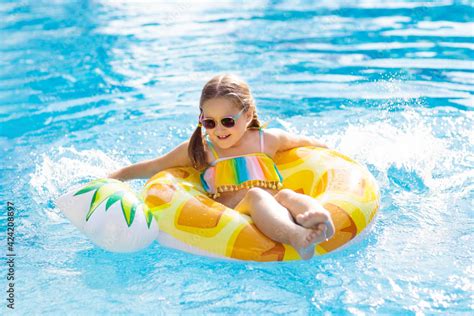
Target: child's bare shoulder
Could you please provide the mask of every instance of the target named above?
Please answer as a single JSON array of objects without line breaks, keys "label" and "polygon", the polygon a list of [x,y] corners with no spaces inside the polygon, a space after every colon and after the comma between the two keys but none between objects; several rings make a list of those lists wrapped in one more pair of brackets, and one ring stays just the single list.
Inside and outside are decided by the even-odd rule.
[{"label": "child's bare shoulder", "polygon": [[280,137],[286,133],[284,130],[277,128],[264,129],[266,138],[268,138],[269,141],[273,141],[278,142]]},{"label": "child's bare shoulder", "polygon": [[271,128],[267,129],[264,129],[265,147],[269,149],[273,152],[276,152],[279,147],[280,140],[283,133],[286,133],[282,130],[277,128]]}]

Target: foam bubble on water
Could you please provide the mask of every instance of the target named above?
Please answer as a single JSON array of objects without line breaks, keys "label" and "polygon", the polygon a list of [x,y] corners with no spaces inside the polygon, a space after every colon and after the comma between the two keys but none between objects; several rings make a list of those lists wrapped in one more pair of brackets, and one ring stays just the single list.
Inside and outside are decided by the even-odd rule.
[{"label": "foam bubble on water", "polygon": [[[470,131],[472,120],[469,115],[455,115],[448,109],[441,109],[437,112],[423,109],[405,109],[395,112],[378,112],[376,117],[362,117],[359,121],[351,120],[350,124],[340,127],[338,132],[329,131],[324,140],[329,144],[334,144],[338,150],[366,164],[376,175],[383,192],[381,218],[378,223],[377,242],[373,248],[369,248],[360,260],[378,268],[375,274],[368,270],[363,272],[369,278],[377,281],[379,287],[369,286],[374,300],[405,300],[408,309],[418,312],[451,306],[461,299],[445,290],[432,288],[432,284],[439,284],[451,276],[451,283],[458,281],[453,275],[470,275],[461,267],[471,253],[468,242],[462,239],[469,230],[466,224],[472,216],[472,181],[473,171],[466,167],[472,164],[472,137]],[[347,291],[341,298],[348,304],[365,302],[356,296],[360,291]],[[379,275],[386,277],[389,281],[379,279]],[[400,293],[400,288],[409,290]],[[440,262],[451,262],[441,266]],[[343,117],[342,121],[346,124],[347,119]],[[323,307],[326,302],[323,295]],[[397,280],[397,285],[390,280]],[[367,286],[360,284],[358,288]],[[465,284],[460,286],[465,290]]]},{"label": "foam bubble on water", "polygon": [[432,181],[432,174],[438,163],[437,157],[445,157],[448,153],[444,141],[435,137],[431,128],[427,126],[421,121],[411,122],[398,126],[390,122],[384,121],[380,121],[367,124],[350,125],[339,134],[329,136],[329,142],[337,144],[337,148],[342,152],[360,161],[374,166],[383,174],[387,175],[391,167],[397,168],[399,172],[403,170],[407,172],[415,172],[418,176],[422,178],[424,183],[429,186]]},{"label": "foam bubble on water", "polygon": [[[462,168],[469,163],[469,138],[464,130],[469,123],[464,117],[450,117],[445,114],[435,117],[426,116],[424,110],[412,110],[406,109],[398,115],[382,116],[377,121],[363,120],[343,127],[340,132],[327,135],[325,141],[329,144],[335,144],[338,150],[367,165],[374,174],[382,190],[382,207],[401,211],[395,222],[385,228],[384,236],[390,236],[394,238],[386,241],[388,248],[396,248],[405,247],[405,240],[398,237],[402,228],[397,225],[405,225],[413,239],[429,244],[433,242],[433,229],[437,230],[437,237],[449,238],[450,231],[445,229],[443,223],[452,220],[453,216],[459,220],[468,217],[471,193],[474,185],[471,181],[474,171]],[[438,249],[445,249],[450,245],[443,245]],[[383,243],[385,238],[380,238],[379,242]],[[446,128],[449,133],[443,132]],[[447,124],[453,128],[447,128]]]},{"label": "foam bubble on water", "polygon": [[46,200],[51,202],[71,188],[77,185],[86,183],[86,182],[96,178],[106,177],[109,173],[129,163],[128,161],[112,158],[102,151],[93,149],[89,150],[78,150],[73,147],[59,147],[49,152],[41,155],[34,171],[31,175],[30,184],[33,189],[33,198],[40,206]]}]

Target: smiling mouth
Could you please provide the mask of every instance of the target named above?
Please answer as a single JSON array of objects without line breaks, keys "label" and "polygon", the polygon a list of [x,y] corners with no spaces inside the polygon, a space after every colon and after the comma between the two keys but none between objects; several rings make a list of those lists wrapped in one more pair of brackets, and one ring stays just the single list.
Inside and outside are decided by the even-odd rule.
[{"label": "smiling mouth", "polygon": [[217,136],[217,138],[221,140],[226,139],[231,135],[229,134],[227,135],[221,136]]}]

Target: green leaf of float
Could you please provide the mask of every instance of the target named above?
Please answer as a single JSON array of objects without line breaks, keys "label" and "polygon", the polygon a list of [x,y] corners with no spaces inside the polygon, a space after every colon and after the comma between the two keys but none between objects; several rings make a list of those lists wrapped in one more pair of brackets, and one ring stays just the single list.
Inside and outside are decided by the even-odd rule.
[{"label": "green leaf of float", "polygon": [[112,195],[118,191],[123,191],[123,185],[119,185],[121,184],[116,182],[109,183],[111,182],[104,182],[94,193],[93,198],[92,196],[90,207],[89,206],[89,211],[86,216],[86,220],[87,222],[93,213],[101,203],[107,199]]},{"label": "green leaf of float", "polygon": [[106,211],[116,202],[122,199],[122,195],[123,196],[125,192],[123,191],[119,192],[118,192],[109,197],[108,201],[107,199],[106,209],[105,209]]},{"label": "green leaf of float", "polygon": [[[142,205],[144,214],[146,219],[147,227],[150,228],[153,218],[153,214],[149,210],[148,206],[144,203],[140,201],[136,201],[136,200],[135,197],[128,196],[124,196],[126,192],[122,191],[115,194],[110,197],[109,198],[106,205],[106,210],[112,205],[119,200],[121,200],[121,209],[128,226],[129,228],[133,223],[134,217],[139,206]],[[135,201],[129,201],[134,199]]]},{"label": "green leaf of float", "polygon": [[121,206],[122,204],[122,211],[128,226],[129,228],[133,222],[137,207],[140,203],[139,202],[136,198],[127,194],[122,197]]},{"label": "green leaf of float", "polygon": [[150,228],[152,220],[153,220],[153,215],[148,206],[144,203],[143,202],[144,212],[146,217],[147,227]]},{"label": "green leaf of float", "polygon": [[118,201],[121,201],[121,209],[128,227],[132,225],[136,212],[139,206],[142,205],[148,228],[150,228],[153,219],[153,215],[146,204],[131,193],[126,191],[124,184],[119,181],[108,179],[100,179],[91,182],[85,187],[77,192],[75,195],[83,194],[95,190],[94,194],[92,197],[89,210],[86,216],[86,220],[87,222],[96,209],[107,199],[105,210],[106,212],[112,205]]},{"label": "green leaf of float", "polygon": [[88,221],[90,217],[93,213],[95,211],[96,207],[93,207],[95,199],[96,199],[97,191],[95,191],[90,204],[88,213],[86,215],[86,221]]},{"label": "green leaf of float", "polygon": [[74,196],[80,195],[91,191],[99,188],[107,182],[107,180],[103,179],[98,179],[100,180],[95,180],[90,182],[83,188],[74,194]]}]

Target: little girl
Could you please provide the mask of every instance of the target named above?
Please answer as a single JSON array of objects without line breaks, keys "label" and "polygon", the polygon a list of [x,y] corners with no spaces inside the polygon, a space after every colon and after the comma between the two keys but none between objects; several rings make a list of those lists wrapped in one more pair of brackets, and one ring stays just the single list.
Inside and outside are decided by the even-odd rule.
[{"label": "little girl", "polygon": [[[293,135],[279,129],[263,130],[257,116],[255,103],[247,84],[235,76],[229,75],[218,75],[211,79],[204,87],[201,94],[199,123],[190,140],[184,142],[168,153],[155,159],[137,163],[114,172],[109,177],[124,181],[137,178],[149,178],[158,172],[168,168],[182,166],[192,166],[201,172],[202,185],[210,197],[230,208],[250,215],[256,226],[266,235],[275,241],[292,245],[305,260],[313,257],[315,245],[332,237],[334,233],[334,227],[330,214],[315,199],[288,189],[282,189],[282,178],[272,158],[278,152],[301,146],[326,146],[311,138]],[[206,129],[202,135],[202,127]]]}]

